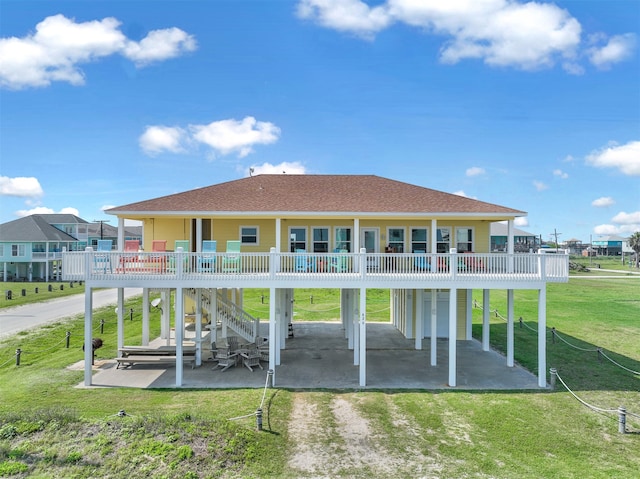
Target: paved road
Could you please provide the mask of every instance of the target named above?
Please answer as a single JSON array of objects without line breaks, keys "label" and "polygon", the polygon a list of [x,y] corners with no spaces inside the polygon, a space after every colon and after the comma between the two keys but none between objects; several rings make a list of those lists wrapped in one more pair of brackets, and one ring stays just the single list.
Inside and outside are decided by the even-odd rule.
[{"label": "paved road", "polygon": [[[40,325],[84,313],[84,294],[78,294],[54,300],[13,307],[0,310],[0,338],[12,335],[22,331],[36,327]],[[93,291],[93,308],[99,308],[111,304],[115,305],[117,301],[117,289]],[[125,298],[142,294],[142,289],[129,288],[125,290]]]}]

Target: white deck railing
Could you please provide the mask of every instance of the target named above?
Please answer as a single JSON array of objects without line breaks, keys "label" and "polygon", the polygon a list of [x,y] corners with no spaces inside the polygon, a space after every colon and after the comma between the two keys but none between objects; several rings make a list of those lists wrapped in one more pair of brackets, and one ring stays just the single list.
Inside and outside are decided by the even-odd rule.
[{"label": "white deck railing", "polygon": [[185,253],[181,252],[151,253],[96,252],[88,248],[83,252],[63,252],[63,280],[104,280],[133,279],[208,281],[215,279],[227,279],[288,281],[304,279],[308,281],[325,281],[338,278],[344,281],[365,282],[427,280],[454,281],[527,281],[562,282],[568,281],[569,263],[567,254],[524,253],[513,254],[495,253],[399,254],[371,253],[263,253]]}]

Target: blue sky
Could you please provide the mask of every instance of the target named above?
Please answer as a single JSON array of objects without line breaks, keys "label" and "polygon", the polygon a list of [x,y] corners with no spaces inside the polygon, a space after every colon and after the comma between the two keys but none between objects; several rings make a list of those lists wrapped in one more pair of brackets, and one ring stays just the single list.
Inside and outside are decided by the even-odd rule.
[{"label": "blue sky", "polygon": [[168,1],[0,1],[0,223],[36,212],[72,212],[88,220],[111,219],[102,209],[248,176],[250,167],[257,173],[373,174],[527,211],[529,215],[518,226],[547,240],[557,230],[560,241],[575,238],[586,242],[611,233],[626,236],[640,229],[640,2],[634,0],[530,2],[506,0],[436,0]]}]

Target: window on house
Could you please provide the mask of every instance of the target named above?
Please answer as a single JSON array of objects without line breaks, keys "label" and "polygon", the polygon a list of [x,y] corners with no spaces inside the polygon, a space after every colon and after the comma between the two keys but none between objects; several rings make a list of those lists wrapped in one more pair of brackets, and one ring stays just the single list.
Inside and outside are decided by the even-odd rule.
[{"label": "window on house", "polygon": [[259,230],[257,226],[242,226],[240,229],[241,244],[251,245],[255,246],[259,244]]},{"label": "window on house", "polygon": [[473,243],[473,228],[456,228],[456,244],[457,252],[461,253],[466,252],[474,252]]},{"label": "window on house", "polygon": [[414,252],[419,251],[428,252],[428,235],[427,228],[411,228],[411,251]]},{"label": "window on house", "polygon": [[4,256],[4,245],[2,244],[0,244],[0,258]]},{"label": "window on house", "polygon": [[290,248],[290,252],[294,252],[297,250],[307,250],[307,232],[306,228],[298,227],[289,227]]},{"label": "window on house", "polygon": [[325,227],[314,227],[312,230],[313,252],[320,253],[325,253],[329,251],[329,228]]},{"label": "window on house", "polygon": [[447,228],[438,228],[437,231],[437,242],[436,240],[437,253],[448,253],[451,247],[450,232],[450,228],[446,227]]},{"label": "window on house", "polygon": [[387,238],[388,236],[388,245],[393,249],[391,250],[397,253],[403,253],[405,248],[404,249],[405,241],[405,228],[389,228]]},{"label": "window on house", "polygon": [[338,250],[345,250],[348,252],[352,252],[352,232],[351,228],[341,227],[335,227],[335,248]]},{"label": "window on house", "polygon": [[24,257],[25,255],[25,245],[23,244],[13,244],[12,247],[12,252],[11,256],[14,257]]}]

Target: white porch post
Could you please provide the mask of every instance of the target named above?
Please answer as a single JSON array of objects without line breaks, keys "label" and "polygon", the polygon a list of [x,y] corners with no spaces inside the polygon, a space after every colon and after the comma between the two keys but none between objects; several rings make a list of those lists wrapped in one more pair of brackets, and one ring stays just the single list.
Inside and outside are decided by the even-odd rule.
[{"label": "white porch post", "polygon": [[176,356],[176,387],[181,387],[183,382],[183,345],[184,323],[184,308],[183,289],[177,286],[175,294],[175,334]]},{"label": "white porch post", "polygon": [[149,308],[149,288],[143,288],[142,307],[142,345],[146,347],[149,343],[149,337],[150,333],[149,320],[150,313]]},{"label": "white porch post", "polygon": [[490,290],[484,288],[483,293],[483,315],[482,338],[482,347],[483,351],[489,351],[490,339]]},{"label": "white porch post", "polygon": [[84,359],[85,363],[84,374],[84,385],[89,387],[92,383],[92,361],[93,357],[92,336],[92,288],[86,284],[85,291],[85,318],[84,341],[85,348],[84,349]]},{"label": "white porch post", "polygon": [[275,251],[279,253],[282,251],[281,246],[281,217],[280,219],[279,217],[275,219],[275,234],[276,232],[275,239]]},{"label": "white porch post", "polygon": [[203,236],[202,225],[202,218],[196,218],[196,230],[195,234],[196,238],[196,246],[195,251],[197,252],[201,252],[202,250],[202,240]]},{"label": "white porch post", "polygon": [[473,302],[472,304],[473,298],[473,289],[467,289],[466,292],[466,331],[465,340],[472,340],[472,316]]},{"label": "white porch post", "polygon": [[437,222],[436,218],[431,220],[430,245],[429,250],[432,255],[430,259],[430,268],[431,272],[437,271],[437,263],[435,254],[437,253]]},{"label": "white porch post", "polygon": [[211,335],[210,339],[211,341],[211,345],[217,341],[217,327],[218,309],[217,292],[217,288],[212,288],[209,293],[209,304],[211,305],[210,318],[210,327]]},{"label": "white porch post", "polygon": [[276,383],[276,349],[277,345],[276,318],[276,288],[271,287],[269,291],[269,368],[273,373],[272,379],[273,383],[274,387]]},{"label": "white porch post", "polygon": [[507,362],[507,367],[514,367],[514,290],[508,288],[507,293]]},{"label": "white porch post", "polygon": [[514,270],[514,259],[513,255],[515,250],[514,249],[514,220],[508,220],[507,225],[507,232],[508,236],[507,241],[508,265],[508,272],[513,274]]},{"label": "white porch post", "polygon": [[117,243],[117,250],[119,251],[123,251],[125,242],[125,219],[123,218],[118,218],[118,222]]},{"label": "white porch post", "polygon": [[415,343],[415,350],[422,350],[422,341],[424,337],[423,324],[424,320],[423,315],[423,289],[419,289],[415,291],[415,299],[416,303],[415,310],[415,322],[416,326]]},{"label": "white porch post", "polygon": [[171,295],[170,290],[163,290],[161,293],[163,308],[162,308],[161,331],[161,338],[166,340],[166,344],[170,346],[170,321],[171,299]]},{"label": "white porch post", "polygon": [[202,296],[202,288],[196,288],[196,299],[195,330],[195,344],[196,348],[195,361],[196,366],[200,366],[202,363]]},{"label": "white porch post", "polygon": [[402,292],[404,301],[403,308],[403,313],[405,317],[405,321],[407,329],[407,338],[414,338],[418,336],[415,333],[413,300],[414,298],[413,289],[403,289]]},{"label": "white porch post", "polygon": [[276,365],[280,365],[281,361],[280,353],[282,348],[283,311],[282,302],[283,293],[282,289],[276,289],[275,297],[276,305],[276,339],[276,348],[275,355]]},{"label": "white porch post", "polygon": [[356,303],[355,290],[353,292],[354,297],[353,299],[354,309],[354,313],[351,318],[353,330],[353,336],[354,365],[359,366],[360,364],[360,354],[361,334],[362,332],[359,326],[361,312],[360,309],[360,302]]},{"label": "white porch post", "polygon": [[457,342],[457,289],[450,289],[449,302],[449,379],[448,383],[450,387],[455,387],[457,384],[457,364],[456,360],[457,346],[456,342]]},{"label": "white porch post", "polygon": [[359,314],[360,321],[359,334],[360,338],[359,345],[360,356],[359,375],[359,385],[362,387],[366,386],[366,288],[360,288],[360,316]]},{"label": "white porch post", "polygon": [[547,368],[546,365],[546,284],[538,291],[538,383],[539,387],[546,387]]},{"label": "white porch post", "polygon": [[431,291],[431,300],[430,323],[430,338],[431,362],[431,366],[437,366],[437,290],[433,289]]},{"label": "white porch post", "polygon": [[117,348],[119,349],[124,347],[124,288],[117,288]]}]

